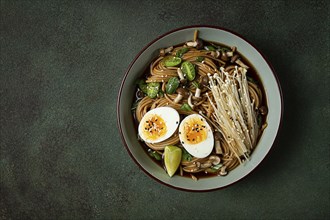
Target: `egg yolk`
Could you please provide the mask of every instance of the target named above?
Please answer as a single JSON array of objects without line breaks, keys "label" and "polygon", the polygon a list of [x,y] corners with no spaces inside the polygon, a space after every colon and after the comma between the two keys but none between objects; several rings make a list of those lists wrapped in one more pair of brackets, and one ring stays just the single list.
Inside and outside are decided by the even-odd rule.
[{"label": "egg yolk", "polygon": [[156,140],[165,135],[167,131],[167,129],[165,121],[158,115],[154,114],[155,115],[150,115],[150,116],[144,123],[144,128],[143,132],[147,139],[152,140]]},{"label": "egg yolk", "polygon": [[204,119],[200,118],[190,118],[184,125],[183,134],[184,134],[186,141],[189,144],[197,144],[203,141],[207,138],[207,130],[204,121]]}]

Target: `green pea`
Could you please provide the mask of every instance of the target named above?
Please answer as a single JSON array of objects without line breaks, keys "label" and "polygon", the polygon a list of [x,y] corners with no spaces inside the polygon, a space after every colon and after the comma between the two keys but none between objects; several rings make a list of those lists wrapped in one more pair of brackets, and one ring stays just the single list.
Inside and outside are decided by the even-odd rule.
[{"label": "green pea", "polygon": [[180,57],[172,56],[168,56],[164,58],[163,61],[166,67],[172,67],[176,66],[180,64],[182,60]]},{"label": "green pea", "polygon": [[156,82],[151,82],[153,83],[148,83],[147,86],[147,95],[151,98],[155,98],[157,95],[159,91],[160,87],[160,83]]},{"label": "green pea", "polygon": [[183,55],[184,54],[189,51],[189,48],[185,47],[180,49],[176,52],[176,56],[181,58]]},{"label": "green pea", "polygon": [[181,64],[181,68],[182,72],[186,75],[187,79],[190,81],[194,80],[195,76],[195,69],[194,65],[190,62],[188,61],[186,61]]},{"label": "green pea", "polygon": [[165,87],[166,91],[166,93],[171,94],[173,94],[176,90],[178,87],[180,82],[178,78],[176,77],[171,77],[167,83]]}]

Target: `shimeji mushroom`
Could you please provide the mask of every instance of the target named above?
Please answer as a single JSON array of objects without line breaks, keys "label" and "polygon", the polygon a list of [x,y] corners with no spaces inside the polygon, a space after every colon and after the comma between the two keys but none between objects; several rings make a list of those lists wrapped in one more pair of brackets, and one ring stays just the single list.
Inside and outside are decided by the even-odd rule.
[{"label": "shimeji mushroom", "polygon": [[242,67],[246,69],[250,68],[239,59],[238,59],[234,61],[236,62],[234,63],[236,63]]},{"label": "shimeji mushroom", "polygon": [[228,57],[226,52],[222,51],[221,54],[220,59],[226,62],[227,61],[229,60],[229,57]]},{"label": "shimeji mushroom", "polygon": [[184,98],[188,97],[190,93],[189,92],[189,91],[181,87],[176,90],[176,91],[178,95],[177,96],[174,100],[175,103],[177,103],[183,99],[181,98]]},{"label": "shimeji mushroom", "polygon": [[192,94],[191,92],[188,98],[188,104],[193,110],[194,106],[192,102]]},{"label": "shimeji mushroom", "polygon": [[208,76],[202,76],[199,81],[199,83],[195,82],[193,82],[193,84],[196,88],[195,95],[193,96],[199,98],[201,93],[201,88],[203,88],[207,86],[209,81]]},{"label": "shimeji mushroom", "polygon": [[268,110],[266,106],[263,106],[259,108],[259,111],[261,115],[266,115],[268,112]]},{"label": "shimeji mushroom", "polygon": [[200,39],[198,38],[194,41],[190,41],[185,44],[190,47],[196,47],[194,48],[199,49],[203,48],[203,41]]},{"label": "shimeji mushroom", "polygon": [[180,82],[184,84],[186,81],[186,80],[182,71],[181,68],[177,68],[177,72],[180,79]]},{"label": "shimeji mushroom", "polygon": [[212,166],[212,162],[208,160],[209,161],[207,161],[203,163],[202,163],[200,167],[203,169],[204,169],[208,168]]},{"label": "shimeji mushroom", "polygon": [[228,168],[226,166],[222,166],[220,169],[220,173],[218,173],[222,176],[228,175],[226,174],[228,173],[226,169]]},{"label": "shimeji mushroom", "polygon": [[214,133],[215,145],[216,154],[223,154],[220,143],[221,137],[221,133],[219,131],[215,131]]},{"label": "shimeji mushroom", "polygon": [[173,46],[170,46],[170,47],[163,49],[165,48],[160,49],[159,55],[160,54],[162,56],[163,56],[168,53],[172,51],[173,50]]},{"label": "shimeji mushroom", "polygon": [[212,165],[216,165],[220,164],[221,160],[220,157],[213,155],[209,157],[210,162],[211,160]]},{"label": "shimeji mushroom", "polygon": [[200,97],[201,91],[202,90],[198,87],[197,86],[195,93],[195,97]]},{"label": "shimeji mushroom", "polygon": [[200,85],[201,87],[205,87],[208,86],[209,82],[209,80],[208,76],[205,75],[201,77],[200,80]]},{"label": "shimeji mushroom", "polygon": [[236,61],[239,57],[238,53],[237,55],[236,53],[233,57],[232,55],[230,62],[232,63],[236,62]]}]

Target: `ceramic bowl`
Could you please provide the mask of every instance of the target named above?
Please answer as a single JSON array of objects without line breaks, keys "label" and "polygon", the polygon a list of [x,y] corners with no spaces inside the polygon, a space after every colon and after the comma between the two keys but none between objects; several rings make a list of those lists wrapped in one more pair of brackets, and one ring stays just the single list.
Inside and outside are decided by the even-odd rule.
[{"label": "ceramic bowl", "polygon": [[[131,157],[144,172],[159,182],[174,188],[191,191],[205,191],[219,189],[225,187],[234,183],[246,176],[258,166],[269,152],[274,142],[278,132],[283,112],[283,106],[280,85],[275,73],[270,64],[260,52],[249,42],[239,35],[228,30],[222,28],[210,26],[191,26],[177,29],[164,34],[151,42],[140,51],[129,66],[123,78],[118,97],[117,108],[118,125],[124,145]],[[206,178],[202,178],[196,181],[189,178],[176,175],[169,177],[165,171],[149,157],[137,139],[137,133],[131,111],[132,102],[135,96],[135,85],[136,81],[143,73],[150,63],[159,53],[159,49],[183,43],[192,40],[195,29],[199,30],[199,38],[210,41],[216,42],[230,46],[236,46],[241,54],[249,60],[259,74],[260,78],[265,89],[269,111],[267,118],[268,126],[264,131],[256,147],[251,156],[251,160],[241,165],[229,173],[225,176],[218,176]]]}]

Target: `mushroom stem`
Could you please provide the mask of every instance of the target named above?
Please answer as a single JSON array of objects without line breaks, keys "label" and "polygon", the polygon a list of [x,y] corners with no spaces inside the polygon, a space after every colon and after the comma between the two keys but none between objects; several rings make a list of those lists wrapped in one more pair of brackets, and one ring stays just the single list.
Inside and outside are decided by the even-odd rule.
[{"label": "mushroom stem", "polygon": [[216,165],[220,164],[221,161],[220,157],[213,155],[208,158],[211,160],[211,161],[213,165]]},{"label": "mushroom stem", "polygon": [[224,61],[228,61],[228,57],[226,53],[224,52],[222,52],[221,55],[220,59]]},{"label": "mushroom stem", "polygon": [[206,161],[206,162],[201,164],[200,168],[204,169],[207,168],[211,167],[212,166],[212,162],[210,161]]},{"label": "mushroom stem", "polygon": [[228,175],[227,174],[227,170],[226,172],[227,167],[226,166],[222,166],[220,169],[220,173],[218,173],[222,176]]},{"label": "mushroom stem", "polygon": [[240,55],[236,54],[233,56],[232,57],[230,61],[232,63],[233,63],[240,57],[238,56]]},{"label": "mushroom stem", "polygon": [[164,50],[165,54],[171,52],[173,50],[173,46],[171,46],[169,47]]},{"label": "mushroom stem", "polygon": [[192,41],[185,43],[188,45],[186,46],[195,47],[197,46],[197,41]]},{"label": "mushroom stem", "polygon": [[192,94],[190,93],[188,100],[188,104],[193,110],[194,106],[192,103]]},{"label": "mushroom stem", "polygon": [[220,144],[220,140],[216,140],[215,143],[215,148],[216,154],[223,154]]},{"label": "mushroom stem", "polygon": [[248,69],[249,67],[243,63],[240,59],[237,59],[235,62],[242,67]]},{"label": "mushroom stem", "polygon": [[220,132],[219,131],[215,131],[217,132],[214,132],[215,146],[216,154],[223,154],[220,144],[221,136],[222,136]]},{"label": "mushroom stem", "polygon": [[195,97],[200,97],[201,89],[197,88],[195,92]]},{"label": "mushroom stem", "polygon": [[175,103],[178,103],[183,97],[183,95],[179,94],[178,95],[174,100]]},{"label": "mushroom stem", "polygon": [[268,112],[268,110],[266,106],[263,106],[259,108],[259,111],[261,115],[266,115]]},{"label": "mushroom stem", "polygon": [[229,51],[227,52],[226,53],[227,58],[228,57],[232,57],[233,55],[233,51]]},{"label": "mushroom stem", "polygon": [[180,79],[180,81],[184,81],[185,80],[183,72],[182,72],[181,68],[177,68],[177,72]]}]

